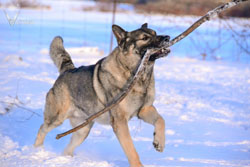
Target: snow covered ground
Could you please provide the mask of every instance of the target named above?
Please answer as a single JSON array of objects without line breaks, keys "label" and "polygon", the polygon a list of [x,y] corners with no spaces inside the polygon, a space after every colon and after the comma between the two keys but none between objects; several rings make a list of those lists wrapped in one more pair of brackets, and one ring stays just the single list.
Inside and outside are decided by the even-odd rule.
[{"label": "snow covered ground", "polygon": [[[46,93],[54,82],[58,75],[57,70],[48,56],[48,49],[49,43],[54,36],[59,35],[64,36],[65,46],[71,55],[76,66],[92,64],[107,54],[110,35],[110,13],[90,12],[83,16],[77,11],[68,11],[57,13],[53,10],[39,12],[32,10],[21,10],[20,19],[27,19],[34,22],[30,24],[18,24],[14,26],[9,26],[3,13],[0,16],[0,131],[0,166],[7,167],[19,166],[28,167],[32,166],[61,167],[71,166],[92,167],[127,167],[128,163],[119,143],[113,133],[111,127],[95,124],[89,136],[83,144],[77,149],[74,157],[61,156],[61,152],[70,140],[70,135],[59,140],[55,139],[55,135],[71,128],[68,121],[48,134],[43,148],[36,149],[32,146],[38,129],[43,121],[43,109]],[[231,61],[237,51],[230,42],[221,49],[220,54],[226,58],[219,61],[203,61],[198,58],[193,58],[189,56],[196,53],[195,49],[186,45],[191,41],[185,39],[172,49],[172,53],[166,58],[157,60],[155,67],[156,85],[156,97],[155,106],[164,118],[166,122],[166,148],[162,154],[155,151],[152,144],[153,136],[153,127],[135,118],[131,120],[129,125],[135,146],[140,156],[142,163],[147,167],[250,167],[250,68],[249,63]],[[136,28],[147,20],[151,26],[159,29],[163,26],[168,26],[159,16],[145,16],[132,13],[128,13],[129,17],[123,13],[117,15],[117,22],[129,30]],[[171,22],[169,35],[174,37],[189,25],[185,24],[181,29],[176,30],[170,29],[176,25]],[[5,108],[11,108],[8,104],[14,101],[18,104],[26,108],[14,107],[7,114]],[[187,19],[192,23],[196,18],[190,17],[176,19]],[[208,23],[215,28],[218,21]],[[205,32],[204,28],[209,25],[205,25],[199,30]],[[60,19],[61,14],[65,14],[64,20]],[[242,56],[249,60],[249,55]],[[206,37],[210,40],[213,35]]]},{"label": "snow covered ground", "polygon": [[[250,70],[249,66],[242,64],[218,62],[209,62],[188,58],[179,58],[169,54],[169,57],[158,61],[155,67],[156,81],[156,98],[155,105],[166,121],[166,148],[163,154],[155,151],[152,145],[152,138],[153,128],[150,126],[135,118],[130,123],[130,127],[136,148],[141,156],[142,162],[147,166],[224,166],[235,166],[239,167],[250,166],[250,136],[249,132],[250,124],[250,101],[250,78],[249,76]],[[76,156],[72,158],[61,156],[63,149],[69,141],[69,136],[59,140],[55,139],[56,134],[71,128],[67,121],[60,127],[52,131],[47,137],[45,141],[45,147],[40,149],[34,149],[32,145],[37,131],[42,121],[42,117],[35,115],[29,119],[31,113],[16,107],[9,113],[0,117],[0,163],[4,166],[67,166],[71,165],[76,166],[128,166],[127,162],[118,142],[109,126],[95,125],[88,138],[76,151]],[[20,99],[26,99],[30,101],[27,106],[43,105],[45,93],[52,83],[56,76],[55,68],[53,64],[49,62],[48,56],[44,54],[44,58],[39,59],[35,62],[27,60],[27,67],[23,66],[21,62],[17,63],[13,57],[9,63],[7,68],[1,65],[1,94],[4,94],[10,90],[9,82],[15,82],[18,77],[19,82],[18,95]],[[93,57],[85,54],[81,54],[85,61],[92,62],[94,57],[98,58],[97,51],[92,51]],[[39,109],[32,110],[42,116],[42,107]],[[2,96],[1,99],[7,101],[11,99],[7,96]],[[73,60],[80,60],[76,58],[80,55],[73,54]],[[15,70],[11,67],[19,68],[19,70]],[[31,75],[30,71],[37,71]],[[38,68],[36,62],[40,64]]]}]

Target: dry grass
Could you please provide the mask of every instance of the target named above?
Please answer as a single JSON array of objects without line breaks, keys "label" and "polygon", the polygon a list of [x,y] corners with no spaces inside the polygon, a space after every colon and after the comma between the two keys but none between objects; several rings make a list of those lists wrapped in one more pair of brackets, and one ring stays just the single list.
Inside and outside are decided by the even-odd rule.
[{"label": "dry grass", "polygon": [[14,4],[21,8],[34,8],[32,9],[37,8],[44,8],[49,9],[50,7],[46,5],[41,4],[36,1],[32,0],[12,0],[12,4]]},{"label": "dry grass", "polygon": [[[165,14],[186,15],[196,15],[201,16],[203,15],[210,10],[223,3],[231,1],[232,0],[125,0],[127,1],[121,0],[117,0],[118,3],[129,3],[134,5],[136,11],[140,13],[154,13]],[[250,2],[245,2],[225,12],[221,15],[220,16],[246,17],[250,17]],[[96,1],[101,2],[110,3],[109,7],[104,5],[97,5],[98,9],[99,7],[101,11],[108,11],[112,9],[112,4],[110,4],[114,1],[106,0],[98,0]]]},{"label": "dry grass", "polygon": [[[157,0],[155,1],[150,1],[145,4],[135,4],[135,7],[136,11],[144,13],[144,12],[149,13],[174,14],[177,15],[196,15],[200,16],[205,14],[208,11],[223,3],[228,2],[228,0],[220,0],[222,1],[216,0],[165,0]],[[246,2],[234,8],[229,10],[229,11],[224,13],[223,16],[245,17],[250,17],[250,2]]]},{"label": "dry grass", "polygon": [[246,2],[242,4],[239,4],[239,5],[227,11],[223,14],[222,15],[222,16],[226,16],[241,17],[245,17],[249,18],[250,16],[250,1]]}]

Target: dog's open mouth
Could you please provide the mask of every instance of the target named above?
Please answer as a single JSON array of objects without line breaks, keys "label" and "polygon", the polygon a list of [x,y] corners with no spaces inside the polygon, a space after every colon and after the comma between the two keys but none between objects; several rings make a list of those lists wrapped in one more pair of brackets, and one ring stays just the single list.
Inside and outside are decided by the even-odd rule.
[{"label": "dog's open mouth", "polygon": [[170,52],[170,49],[168,48],[164,48],[162,49],[161,49],[156,53],[150,56],[149,61],[155,61],[155,60],[160,58],[163,57],[167,56]]},{"label": "dog's open mouth", "polygon": [[[160,58],[163,57],[167,56],[170,52],[170,49],[168,48],[164,48],[164,46],[165,46],[168,41],[169,43],[170,37],[171,36],[160,36],[161,40],[161,41],[157,47],[159,47],[159,50],[154,54],[150,56],[149,61],[155,61],[155,60]],[[156,47],[155,49],[157,49]]]},{"label": "dog's open mouth", "polygon": [[168,43],[170,39],[170,37],[168,36],[159,36],[160,40],[157,42],[153,44],[153,46],[146,48],[145,48],[142,50],[140,55],[143,57],[147,51],[147,49],[151,49],[156,50],[158,51],[156,52],[150,56],[149,61],[155,61],[155,60],[160,58],[163,57],[167,56],[170,52],[170,48],[164,48]]}]

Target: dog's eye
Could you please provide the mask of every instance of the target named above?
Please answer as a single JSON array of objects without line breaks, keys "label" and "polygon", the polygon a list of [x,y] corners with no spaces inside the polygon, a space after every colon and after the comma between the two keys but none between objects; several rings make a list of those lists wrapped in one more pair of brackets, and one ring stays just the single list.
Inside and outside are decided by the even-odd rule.
[{"label": "dog's eye", "polygon": [[141,39],[145,41],[149,39],[149,37],[145,36]]}]

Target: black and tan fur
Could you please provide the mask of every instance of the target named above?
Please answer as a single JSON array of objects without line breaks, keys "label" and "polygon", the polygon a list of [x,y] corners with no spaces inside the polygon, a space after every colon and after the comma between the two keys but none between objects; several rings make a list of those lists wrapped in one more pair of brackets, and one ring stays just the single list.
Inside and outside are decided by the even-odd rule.
[{"label": "black and tan fur", "polygon": [[[41,126],[34,145],[39,146],[43,144],[46,134],[54,128],[62,124],[65,119],[69,119],[73,128],[83,122],[86,118],[104,108],[106,104],[112,100],[116,95],[120,93],[130,77],[133,75],[147,49],[157,47],[163,42],[169,40],[169,36],[157,36],[155,31],[148,28],[146,23],[141,28],[131,32],[127,32],[117,25],[113,25],[112,29],[118,43],[118,47],[116,47],[110,55],[98,61],[95,65],[83,66],[75,68],[69,55],[65,50],[63,45],[63,41],[61,37],[55,37],[50,46],[50,56],[59,70],[60,74],[54,85],[47,94],[44,115],[44,122]],[[142,166],[138,155],[133,144],[129,131],[128,122],[134,115],[146,122],[151,124],[155,127],[153,144],[156,150],[162,152],[165,145],[165,124],[163,119],[158,113],[153,104],[155,96],[155,87],[153,69],[154,63],[158,55],[152,55],[150,59],[148,67],[140,81],[134,86],[132,90],[123,101],[110,111],[95,119],[95,122],[111,125],[129,161],[131,167],[138,167]],[[75,148],[81,144],[88,135],[94,123],[93,121],[91,124],[73,133],[70,143],[64,150],[64,154],[68,155],[72,155]]]}]

